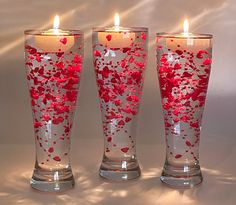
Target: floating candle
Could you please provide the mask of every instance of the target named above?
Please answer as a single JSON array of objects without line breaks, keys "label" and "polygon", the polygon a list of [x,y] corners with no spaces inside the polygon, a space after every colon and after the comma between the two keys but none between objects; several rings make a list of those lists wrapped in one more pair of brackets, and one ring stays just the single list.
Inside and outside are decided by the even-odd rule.
[{"label": "floating candle", "polygon": [[54,18],[54,22],[53,29],[51,29],[47,30],[47,31],[35,36],[35,42],[36,46],[46,52],[64,52],[69,49],[74,45],[74,37],[75,36],[69,35],[69,33],[60,29],[59,30],[60,21],[59,17],[57,14]]},{"label": "floating candle", "polygon": [[186,18],[183,24],[183,33],[175,34],[172,35],[174,36],[168,35],[170,36],[166,39],[168,48],[173,51],[179,50],[181,47],[181,50],[187,50],[190,52],[196,52],[200,50],[201,49],[206,49],[210,47],[211,45],[209,40],[204,38],[205,37],[197,34],[189,33],[189,23],[187,19]]},{"label": "floating candle", "polygon": [[98,41],[102,44],[110,48],[120,48],[131,47],[132,44],[135,39],[135,33],[132,32],[127,28],[120,27],[120,22],[119,15],[117,14],[115,14],[114,19],[114,27],[110,28],[105,30],[105,32],[99,32],[98,35]]}]

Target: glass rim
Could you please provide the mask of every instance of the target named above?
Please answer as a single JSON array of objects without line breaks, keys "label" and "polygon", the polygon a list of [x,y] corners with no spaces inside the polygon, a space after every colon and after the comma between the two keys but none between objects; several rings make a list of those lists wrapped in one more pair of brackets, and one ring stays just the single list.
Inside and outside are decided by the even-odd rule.
[{"label": "glass rim", "polygon": [[94,32],[111,32],[111,33],[115,32],[113,33],[118,32],[148,32],[148,28],[146,27],[120,27],[119,26],[120,30],[114,30],[114,27],[101,27],[103,26],[99,27],[100,26],[96,27],[93,27],[92,30]]},{"label": "glass rim", "polygon": [[173,33],[163,32],[159,32],[161,33],[156,33],[156,37],[172,38],[187,39],[212,39],[213,37],[213,35],[211,34],[207,34],[193,33],[189,33],[192,34],[188,36],[184,36],[180,35],[184,33]]},{"label": "glass rim", "polygon": [[[28,29],[24,31],[24,34],[27,35],[39,35],[48,36],[52,36],[51,34],[47,34],[48,30],[44,29],[46,30],[44,30]],[[80,35],[83,35],[84,33],[83,31],[79,30],[73,30],[67,29],[69,30],[62,30],[63,34],[60,35],[63,36],[67,36],[78,35],[76,34]],[[56,37],[56,34],[55,35]]]}]

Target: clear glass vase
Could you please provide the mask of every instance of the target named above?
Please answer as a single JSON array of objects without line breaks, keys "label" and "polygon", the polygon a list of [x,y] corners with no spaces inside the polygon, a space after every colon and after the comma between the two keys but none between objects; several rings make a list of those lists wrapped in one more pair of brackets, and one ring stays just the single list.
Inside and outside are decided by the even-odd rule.
[{"label": "clear glass vase", "polygon": [[83,34],[79,31],[68,31],[60,35],[51,35],[44,31],[27,30],[25,33],[25,65],[33,115],[33,120],[35,136],[36,152],[36,159],[34,171],[31,180],[31,186],[37,190],[53,192],[64,191],[74,186],[74,180],[70,164],[70,138],[77,98],[83,59]]},{"label": "clear glass vase", "polygon": [[157,68],[162,101],[162,105],[164,116],[166,147],[166,160],[161,177],[161,181],[171,186],[183,188],[190,188],[202,182],[202,176],[199,163],[199,146],[201,126],[202,117],[205,103],[211,67],[212,57],[212,35],[196,35],[187,38],[172,34],[159,33],[157,36]]},{"label": "clear glass vase", "polygon": [[148,28],[132,28],[126,29],[120,27],[118,31],[115,31],[111,28],[93,28],[93,49],[94,65],[99,95],[102,118],[104,137],[104,153],[102,163],[99,172],[101,176],[107,179],[119,181],[133,179],[140,176],[140,170],[136,155],[136,138],[137,116],[138,113],[140,100],[142,93],[144,74],[147,58]]}]

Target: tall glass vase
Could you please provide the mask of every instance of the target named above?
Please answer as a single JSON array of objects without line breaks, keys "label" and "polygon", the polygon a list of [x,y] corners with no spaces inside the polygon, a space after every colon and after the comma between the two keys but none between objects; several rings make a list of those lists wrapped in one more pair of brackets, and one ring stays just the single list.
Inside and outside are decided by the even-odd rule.
[{"label": "tall glass vase", "polygon": [[162,105],[164,116],[166,147],[166,160],[161,177],[161,181],[171,186],[185,188],[189,188],[202,182],[202,176],[199,163],[199,144],[202,118],[207,91],[211,67],[212,49],[212,35],[196,35],[185,38],[174,34],[169,34],[161,33],[157,35],[157,68],[159,80],[162,101]]},{"label": "tall glass vase", "polygon": [[102,115],[102,119],[104,136],[104,153],[102,163],[99,172],[101,176],[107,179],[122,181],[140,177],[140,170],[136,155],[136,139],[137,117],[140,100],[142,93],[144,74],[147,58],[147,43],[148,39],[147,32],[147,28],[128,28],[130,29],[120,28],[117,32],[109,28],[94,28],[93,33],[93,47],[94,65],[100,101],[100,107]]},{"label": "tall glass vase", "polygon": [[36,153],[36,159],[34,171],[31,180],[31,186],[36,189],[43,191],[56,192],[66,190],[74,186],[74,180],[70,164],[70,150],[71,132],[76,105],[77,98],[83,59],[83,34],[79,31],[68,31],[60,35],[51,35],[44,31],[27,30],[25,33],[25,64],[32,109],[33,115],[33,122],[35,135]]}]

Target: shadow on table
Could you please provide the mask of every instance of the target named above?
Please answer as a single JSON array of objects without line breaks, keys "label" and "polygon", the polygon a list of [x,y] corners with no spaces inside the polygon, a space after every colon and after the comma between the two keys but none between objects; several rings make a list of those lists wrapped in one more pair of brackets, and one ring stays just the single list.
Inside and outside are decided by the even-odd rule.
[{"label": "shadow on table", "polygon": [[160,205],[179,204],[204,204],[211,205],[224,204],[231,205],[224,199],[228,199],[225,197],[235,197],[230,195],[230,189],[231,190],[236,188],[236,177],[229,174],[224,174],[219,171],[203,167],[204,181],[201,185],[193,189],[185,190],[178,190],[167,187],[160,182],[159,177],[162,169],[156,168],[144,169],[142,177],[137,180],[119,183],[112,183],[104,180],[99,177],[96,170],[91,166],[86,169],[82,167],[75,167],[75,170],[79,170],[79,172],[75,174],[76,180],[76,184],[75,188],[64,193],[57,194],[41,193],[30,188],[29,183],[29,179],[31,176],[31,172],[20,170],[9,173],[6,174],[0,193],[0,198],[1,204],[49,205],[53,204],[60,205],[93,205],[91,204],[104,205],[108,204],[111,205],[126,203],[133,205],[149,204],[148,205],[156,204]]}]

